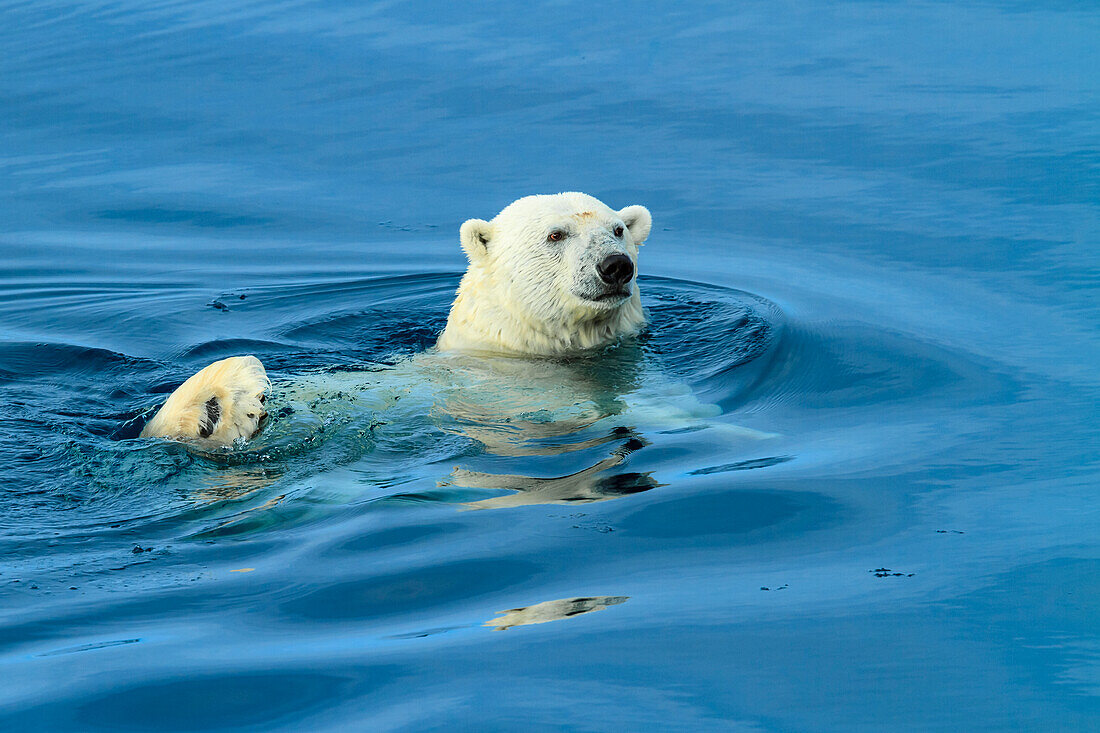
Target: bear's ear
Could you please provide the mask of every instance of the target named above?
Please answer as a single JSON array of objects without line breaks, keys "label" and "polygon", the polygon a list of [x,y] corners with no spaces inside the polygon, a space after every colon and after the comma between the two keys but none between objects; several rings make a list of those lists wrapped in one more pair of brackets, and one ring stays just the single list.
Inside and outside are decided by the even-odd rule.
[{"label": "bear's ear", "polygon": [[487,247],[492,233],[492,227],[489,222],[479,219],[470,219],[463,223],[460,229],[460,242],[471,264],[477,264],[483,262],[487,257],[488,251]]},{"label": "bear's ear", "polygon": [[633,241],[636,245],[640,245],[644,243],[650,233],[652,221],[651,214],[644,206],[638,205],[632,205],[622,209],[618,214],[625,224],[631,233]]}]

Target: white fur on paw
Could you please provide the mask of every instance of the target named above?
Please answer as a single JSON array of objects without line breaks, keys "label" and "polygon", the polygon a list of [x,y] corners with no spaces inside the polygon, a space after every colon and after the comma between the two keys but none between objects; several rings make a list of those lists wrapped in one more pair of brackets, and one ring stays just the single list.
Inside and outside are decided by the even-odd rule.
[{"label": "white fur on paw", "polygon": [[209,445],[230,445],[239,438],[251,438],[258,430],[266,414],[264,403],[270,383],[262,363],[253,355],[223,359],[208,366],[184,382],[169,398],[141,433],[141,437],[158,437],[199,442]]}]

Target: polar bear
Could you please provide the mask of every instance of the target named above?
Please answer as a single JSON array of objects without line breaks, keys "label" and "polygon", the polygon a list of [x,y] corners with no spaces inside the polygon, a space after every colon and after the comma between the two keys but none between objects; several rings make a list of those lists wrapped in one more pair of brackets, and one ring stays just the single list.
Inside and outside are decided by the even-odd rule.
[{"label": "polar bear", "polygon": [[[644,327],[645,319],[637,286],[637,253],[651,231],[651,214],[643,205],[633,205],[616,211],[590,195],[572,192],[524,197],[511,204],[490,221],[470,219],[460,227],[460,243],[469,261],[435,351],[439,353],[494,354],[533,357],[557,356],[605,346]],[[261,362],[254,356],[237,356],[213,363],[184,382],[145,426],[140,435],[182,441],[203,449],[230,446],[255,437],[266,419],[265,401],[271,385]]]},{"label": "polar bear", "polygon": [[593,197],[578,192],[523,197],[502,210],[491,222],[471,218],[460,228],[460,240],[469,262],[437,347],[442,350],[476,350],[547,356],[604,346],[643,327],[645,318],[636,284],[638,250],[651,230],[651,214],[640,204],[615,211]]}]

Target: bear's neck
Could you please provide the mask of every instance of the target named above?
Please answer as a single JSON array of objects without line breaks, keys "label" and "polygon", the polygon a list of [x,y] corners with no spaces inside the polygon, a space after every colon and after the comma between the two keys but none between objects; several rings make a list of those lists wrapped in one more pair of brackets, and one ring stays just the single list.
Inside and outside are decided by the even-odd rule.
[{"label": "bear's neck", "polygon": [[460,285],[445,328],[437,343],[439,350],[488,351],[528,355],[555,355],[607,345],[625,335],[636,333],[646,322],[636,286],[630,299],[617,309],[565,317],[554,323],[524,317],[522,313],[493,297],[498,288],[482,287],[467,273]]}]

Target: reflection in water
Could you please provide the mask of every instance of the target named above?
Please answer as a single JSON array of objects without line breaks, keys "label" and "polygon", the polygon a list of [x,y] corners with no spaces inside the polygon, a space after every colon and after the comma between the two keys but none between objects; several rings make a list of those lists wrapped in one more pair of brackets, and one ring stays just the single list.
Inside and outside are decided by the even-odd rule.
[{"label": "reflection in water", "polygon": [[566,503],[586,503],[600,501],[649,490],[660,485],[649,472],[635,473],[606,474],[607,470],[623,463],[629,454],[649,444],[643,439],[636,437],[629,440],[605,458],[585,469],[565,476],[541,478],[515,474],[493,474],[456,468],[440,486],[451,485],[471,488],[512,490],[517,493],[466,503],[467,507],[474,509],[501,508],[537,504]]},{"label": "reflection in water", "polygon": [[425,377],[435,385],[431,415],[436,425],[446,432],[464,436],[483,445],[489,454],[504,456],[556,455],[586,448],[620,437],[616,435],[586,439],[578,435],[600,421],[629,411],[629,396],[641,389],[647,377],[646,367],[652,367],[638,343],[631,338],[613,346],[570,359],[538,359],[489,355],[431,353],[418,360]]},{"label": "reflection in water", "polygon": [[651,426],[693,425],[712,412],[695,400],[686,386],[667,379],[657,359],[631,338],[614,346],[567,360],[477,357],[458,355],[437,355],[435,378],[442,384],[432,408],[432,419],[441,430],[477,442],[486,454],[509,457],[555,457],[622,440],[610,454],[591,465],[565,475],[542,477],[524,474],[492,473],[457,467],[437,485],[492,490],[509,490],[511,494],[465,503],[471,509],[501,508],[537,504],[598,502],[659,487],[650,472],[610,473],[631,454],[650,444],[640,431]]},{"label": "reflection in water", "polygon": [[602,610],[610,606],[624,603],[630,597],[620,596],[599,596],[597,597],[577,597],[553,600],[525,607],[516,608],[498,612],[498,616],[488,621],[483,625],[492,627],[496,630],[504,630],[517,626],[539,624]]},{"label": "reflection in water", "polygon": [[240,500],[271,485],[285,473],[281,467],[273,466],[254,467],[242,466],[233,466],[201,477],[201,486],[192,492],[191,497],[200,503],[208,503]]}]

